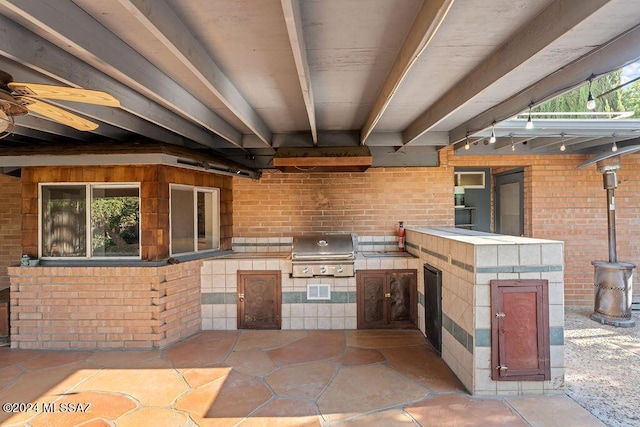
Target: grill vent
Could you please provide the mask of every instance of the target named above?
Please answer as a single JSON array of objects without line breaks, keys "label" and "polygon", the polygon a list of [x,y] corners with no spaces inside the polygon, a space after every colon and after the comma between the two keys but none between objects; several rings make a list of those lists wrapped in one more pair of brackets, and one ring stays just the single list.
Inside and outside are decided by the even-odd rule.
[{"label": "grill vent", "polygon": [[330,300],[331,296],[330,285],[328,284],[309,284],[307,287],[307,300]]}]

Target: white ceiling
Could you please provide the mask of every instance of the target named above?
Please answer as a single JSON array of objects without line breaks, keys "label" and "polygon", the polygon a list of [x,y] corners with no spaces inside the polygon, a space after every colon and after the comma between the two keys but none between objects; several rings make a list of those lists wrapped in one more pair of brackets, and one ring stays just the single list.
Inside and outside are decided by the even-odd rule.
[{"label": "white ceiling", "polygon": [[[603,75],[640,58],[640,1],[632,0],[252,0],[0,0],[0,68],[12,74],[16,81],[67,85],[107,91],[120,100],[121,108],[58,102],[101,125],[95,132],[80,132],[33,115],[17,117],[14,135],[0,142],[3,146],[41,141],[108,143],[108,141],[152,140],[210,151],[249,167],[269,168],[278,146],[333,146],[370,145],[375,166],[433,165],[437,160],[437,149],[460,141],[512,116],[583,83],[592,75]],[[542,135],[520,135],[511,127],[500,134],[505,140],[483,150],[502,153],[514,133],[518,142],[529,141],[525,149],[540,152],[557,152],[557,144],[534,141]],[[571,146],[574,151],[594,150],[606,142],[583,137]],[[600,136],[612,133],[606,127]]]}]

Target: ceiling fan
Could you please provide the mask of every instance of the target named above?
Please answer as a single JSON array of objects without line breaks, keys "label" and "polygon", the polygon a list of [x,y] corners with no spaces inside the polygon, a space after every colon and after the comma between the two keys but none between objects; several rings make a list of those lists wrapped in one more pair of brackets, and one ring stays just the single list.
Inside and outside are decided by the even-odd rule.
[{"label": "ceiling fan", "polygon": [[0,70],[0,135],[1,139],[11,134],[15,126],[13,117],[34,113],[71,127],[80,131],[89,131],[97,128],[98,124],[44,101],[43,99],[52,99],[70,101],[114,107],[119,107],[119,101],[111,95],[105,92],[85,89],[42,84],[14,82],[12,76],[7,72]]}]

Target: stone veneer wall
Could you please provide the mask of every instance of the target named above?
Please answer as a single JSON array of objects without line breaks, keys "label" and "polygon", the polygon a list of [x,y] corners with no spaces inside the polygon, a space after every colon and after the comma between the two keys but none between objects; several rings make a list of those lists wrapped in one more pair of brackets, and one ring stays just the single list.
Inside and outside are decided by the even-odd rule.
[{"label": "stone veneer wall", "polygon": [[145,349],[160,348],[200,331],[200,270],[202,261],[192,261],[179,264],[159,267],[10,267],[11,285],[11,348],[32,349],[97,349],[116,348]]},{"label": "stone veneer wall", "polygon": [[[256,254],[256,258],[248,259],[217,259],[205,260],[202,267],[202,330],[237,330],[237,270],[268,270],[281,272],[282,296],[282,329],[357,329],[356,277],[340,278],[331,277],[299,278],[290,278],[291,264],[287,258],[288,252],[279,255],[273,254],[269,257]],[[418,269],[418,258],[360,258],[355,261],[356,270],[373,269]],[[307,284],[329,284],[331,289],[331,301],[306,300]],[[420,315],[424,326],[424,308]],[[418,290],[422,279],[418,273]]]},{"label": "stone veneer wall", "polygon": [[[407,230],[407,245],[409,252],[420,257],[421,264],[428,263],[442,271],[442,357],[470,392],[475,395],[493,395],[556,394],[564,392],[564,305],[563,280],[563,243],[559,242],[501,236],[505,241],[495,240],[495,244],[474,244],[412,230]],[[491,381],[491,318],[490,281],[494,279],[546,279],[549,283],[549,316],[551,355],[551,381]]]}]

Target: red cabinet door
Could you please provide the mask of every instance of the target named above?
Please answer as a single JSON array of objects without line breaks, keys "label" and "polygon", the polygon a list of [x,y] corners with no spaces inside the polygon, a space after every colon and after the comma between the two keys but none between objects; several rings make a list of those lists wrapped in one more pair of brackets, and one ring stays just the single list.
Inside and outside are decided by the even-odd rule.
[{"label": "red cabinet door", "polygon": [[544,280],[491,280],[492,317],[492,380],[550,380],[550,358],[548,304],[548,282]]},{"label": "red cabinet door", "polygon": [[280,271],[238,271],[238,297],[237,302],[238,312],[237,329],[281,329],[281,275]]}]

